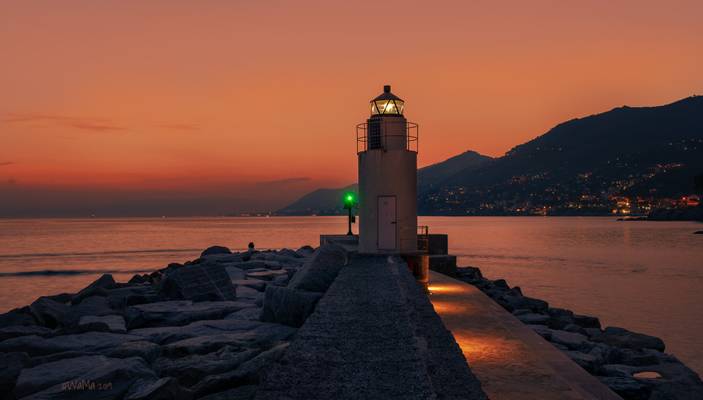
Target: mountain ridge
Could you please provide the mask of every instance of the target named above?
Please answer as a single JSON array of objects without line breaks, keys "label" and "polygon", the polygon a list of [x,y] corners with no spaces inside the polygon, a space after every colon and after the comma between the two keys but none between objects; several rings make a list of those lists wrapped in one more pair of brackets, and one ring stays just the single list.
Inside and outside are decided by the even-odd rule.
[{"label": "mountain ridge", "polygon": [[[345,213],[341,206],[341,200],[345,192],[350,191],[358,192],[358,185],[356,183],[340,188],[320,188],[309,193],[287,206],[275,212],[276,215],[337,215]],[[418,169],[418,194],[430,190],[434,183],[450,176],[457,171],[476,167],[485,162],[492,160],[492,158],[471,150],[468,150],[443,161]]]},{"label": "mountain ridge", "polygon": [[[531,140],[513,147],[501,157],[491,158],[470,150],[418,170],[418,212],[423,215],[513,215],[536,214],[567,215],[605,215],[615,211],[639,212],[673,206],[672,199],[696,192],[695,177],[703,174],[703,96],[694,95],[664,105],[635,107],[625,105],[603,112],[564,121]],[[340,199],[343,191],[356,188],[352,185],[341,189],[324,189],[329,191],[309,197],[313,192],[279,211],[282,215],[303,215],[301,208],[290,208],[304,198],[325,214],[341,214]],[[635,199],[631,210],[619,209],[619,198]],[[324,197],[326,203],[312,201]]]}]

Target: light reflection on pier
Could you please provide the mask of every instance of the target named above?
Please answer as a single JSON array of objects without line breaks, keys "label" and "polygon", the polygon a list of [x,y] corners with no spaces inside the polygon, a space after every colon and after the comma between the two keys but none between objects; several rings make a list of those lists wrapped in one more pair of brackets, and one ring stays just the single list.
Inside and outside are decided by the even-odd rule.
[{"label": "light reflection on pier", "polygon": [[620,399],[614,393],[523,324],[475,287],[431,271],[428,289],[433,306],[442,319],[445,326],[452,332],[472,371],[481,382],[483,390],[493,400],[531,399]]}]

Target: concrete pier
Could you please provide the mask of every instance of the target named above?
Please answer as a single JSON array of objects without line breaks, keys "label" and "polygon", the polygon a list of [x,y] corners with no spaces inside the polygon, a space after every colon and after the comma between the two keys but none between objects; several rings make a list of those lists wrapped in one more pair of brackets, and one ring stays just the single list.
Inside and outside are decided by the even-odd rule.
[{"label": "concrete pier", "polygon": [[486,399],[478,380],[473,376],[459,348],[434,311],[426,296],[400,259],[383,256],[366,256],[354,255],[349,265],[342,269],[334,282],[300,330],[284,356],[264,378],[257,395],[257,399],[460,399]]},{"label": "concrete pier", "polygon": [[435,309],[460,346],[474,374],[481,382],[482,387],[491,400],[539,399],[543,400],[582,399],[615,400],[621,398],[583,369],[475,287],[435,272],[430,272],[430,298]]}]

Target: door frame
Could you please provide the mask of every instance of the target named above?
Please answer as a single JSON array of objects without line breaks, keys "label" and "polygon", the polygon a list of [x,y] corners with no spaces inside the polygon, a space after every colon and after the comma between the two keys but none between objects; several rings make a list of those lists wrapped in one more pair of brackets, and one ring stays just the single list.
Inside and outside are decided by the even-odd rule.
[{"label": "door frame", "polygon": [[[376,225],[377,231],[377,250],[385,250],[394,251],[398,249],[398,216],[397,212],[398,210],[397,199],[397,195],[377,195],[377,221]],[[380,223],[381,199],[385,197],[394,198],[394,213],[395,219],[391,223],[394,227],[394,248],[380,248],[380,236],[381,232],[380,227]]]}]

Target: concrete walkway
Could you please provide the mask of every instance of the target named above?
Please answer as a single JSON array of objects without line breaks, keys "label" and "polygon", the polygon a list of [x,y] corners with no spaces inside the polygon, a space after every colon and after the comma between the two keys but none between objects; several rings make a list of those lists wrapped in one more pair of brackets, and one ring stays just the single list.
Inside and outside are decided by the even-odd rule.
[{"label": "concrete walkway", "polygon": [[585,399],[616,400],[618,396],[525,325],[472,285],[453,279],[441,274],[430,272],[430,299],[445,325],[453,334],[469,364],[474,375],[480,380],[483,389],[491,400],[538,399],[542,400]]},{"label": "concrete walkway", "polygon": [[469,369],[460,350],[405,266],[383,256],[363,256],[355,255],[348,266],[343,268],[312,314],[301,328],[284,356],[265,376],[257,394],[258,399],[486,399],[478,382]]}]

